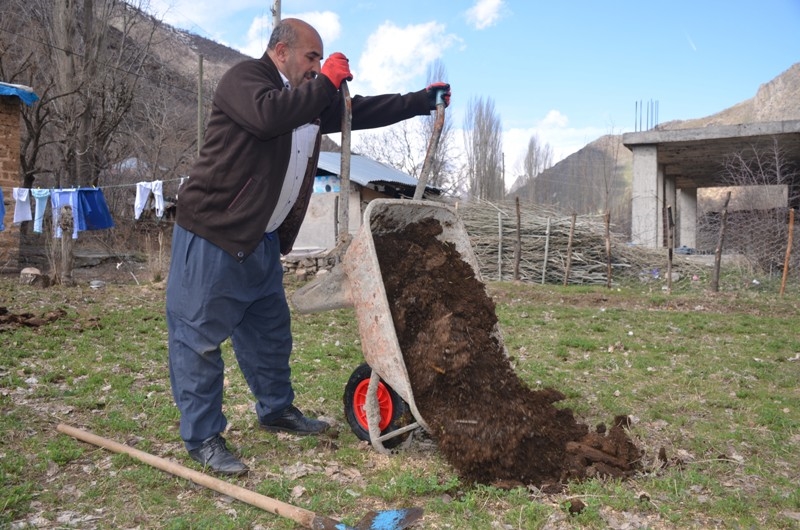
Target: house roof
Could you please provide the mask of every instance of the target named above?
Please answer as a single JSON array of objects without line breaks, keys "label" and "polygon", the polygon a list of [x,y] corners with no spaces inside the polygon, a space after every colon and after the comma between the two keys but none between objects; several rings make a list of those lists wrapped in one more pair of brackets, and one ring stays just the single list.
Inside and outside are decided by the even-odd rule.
[{"label": "house roof", "polygon": [[23,85],[0,82],[0,96],[15,96],[20,98],[25,104],[29,106],[39,99],[39,98],[30,87]]},{"label": "house roof", "polygon": [[[400,184],[406,186],[416,187],[418,180],[394,168],[364,156],[352,154],[350,162],[350,180],[362,186],[374,183],[382,182]],[[322,170],[338,176],[341,169],[341,154],[336,152],[320,152],[318,166]],[[428,186],[426,188],[432,190],[436,188]]]}]

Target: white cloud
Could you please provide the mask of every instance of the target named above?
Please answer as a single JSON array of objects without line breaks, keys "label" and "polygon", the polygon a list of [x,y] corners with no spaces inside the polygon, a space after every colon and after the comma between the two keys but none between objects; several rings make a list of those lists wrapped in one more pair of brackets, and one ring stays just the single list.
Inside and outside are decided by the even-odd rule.
[{"label": "white cloud", "polygon": [[287,14],[284,18],[298,18],[312,25],[319,33],[322,39],[326,54],[332,52],[329,48],[340,37],[342,29],[340,19],[337,13],[330,11],[315,11],[295,14]]},{"label": "white cloud", "polygon": [[166,23],[175,27],[186,29],[207,38],[211,38],[219,42],[224,42],[214,28],[232,17],[236,17],[240,12],[253,9],[264,11],[268,14],[269,10],[264,8],[258,0],[227,0],[225,6],[225,16],[221,18],[219,4],[216,0],[149,0],[146,4],[146,11]]},{"label": "white cloud", "polygon": [[257,58],[261,57],[266,49],[271,31],[272,25],[272,15],[257,17],[251,22],[246,35],[246,43],[238,48],[241,52],[251,57]]},{"label": "white cloud", "polygon": [[353,71],[355,83],[364,88],[361,93],[381,93],[402,91],[408,89],[411,82],[420,76],[424,76],[429,64],[442,56],[445,50],[459,40],[455,35],[446,33],[445,25],[434,22],[408,26],[401,28],[387,20],[368,37],[365,47],[365,51],[359,59],[357,69]]},{"label": "white cloud", "polygon": [[[325,50],[329,49],[330,45],[341,36],[341,26],[339,15],[330,11],[314,11],[303,13],[282,15],[282,19],[291,18],[297,18],[309,23],[318,31],[322,39]],[[272,16],[271,14],[255,18],[248,29],[246,43],[238,48],[243,53],[256,58],[261,57],[266,49],[272,29]]]},{"label": "white cloud", "polygon": [[466,11],[465,16],[469,25],[479,30],[485,29],[496,24],[502,17],[507,8],[504,0],[477,0],[474,6]]}]

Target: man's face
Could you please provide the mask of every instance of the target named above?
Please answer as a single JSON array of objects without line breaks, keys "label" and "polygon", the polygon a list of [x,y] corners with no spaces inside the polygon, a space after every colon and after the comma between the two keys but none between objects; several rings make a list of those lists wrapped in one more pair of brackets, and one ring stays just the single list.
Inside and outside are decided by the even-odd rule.
[{"label": "man's face", "polygon": [[304,82],[315,77],[320,72],[323,47],[319,35],[313,29],[302,28],[296,45],[292,48],[279,43],[278,56],[282,62],[281,70],[288,80],[292,87],[298,87]]}]

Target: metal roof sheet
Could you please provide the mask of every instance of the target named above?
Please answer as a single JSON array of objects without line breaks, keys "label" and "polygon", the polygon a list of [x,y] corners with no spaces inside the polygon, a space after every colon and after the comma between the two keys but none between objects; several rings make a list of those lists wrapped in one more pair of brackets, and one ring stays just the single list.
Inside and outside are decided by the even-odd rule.
[{"label": "metal roof sheet", "polygon": [[[352,154],[350,165],[350,180],[362,186],[377,182],[386,182],[416,187],[418,180],[394,168],[364,156]],[[336,152],[320,152],[318,167],[338,176],[341,169],[341,154]]]}]

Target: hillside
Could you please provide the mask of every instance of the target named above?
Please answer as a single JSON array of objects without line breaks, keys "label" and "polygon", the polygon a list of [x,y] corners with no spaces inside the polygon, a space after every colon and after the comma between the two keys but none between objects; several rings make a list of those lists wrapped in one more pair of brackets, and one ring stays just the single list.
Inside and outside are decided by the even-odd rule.
[{"label": "hillside", "polygon": [[[116,33],[127,35],[147,53],[142,74],[136,73],[140,85],[135,94],[134,112],[128,117],[128,137],[142,137],[140,144],[123,144],[103,154],[109,164],[133,156],[169,167],[172,173],[182,174],[191,162],[194,151],[193,143],[196,137],[197,89],[200,56],[203,56],[203,88],[204,116],[208,116],[213,91],[219,79],[228,68],[247,57],[235,50],[205,38],[161,23],[131,6],[126,7],[129,17],[117,19]],[[516,183],[511,194],[568,213],[592,214],[617,209],[623,218],[630,184],[632,159],[630,151],[621,144],[621,135],[607,135],[595,140],[530,181]],[[774,79],[760,86],[752,98],[707,117],[659,124],[660,129],[694,128],[715,125],[796,119],[800,118],[800,62]],[[40,74],[40,79],[17,78],[9,67],[16,60],[21,64],[27,56],[58,55],[51,47],[47,49],[46,38],[20,39],[22,35],[44,35],[45,29],[32,11],[19,8],[25,3],[20,0],[0,0],[0,44],[5,53],[0,65],[9,79],[29,85],[40,91],[48,87],[47,64],[29,70]],[[152,108],[154,99],[171,126],[169,136],[152,132]],[[57,154],[50,152],[50,159],[41,174],[53,173],[52,167],[59,167]],[[135,31],[123,26],[130,18],[138,18],[151,23],[138,25]],[[326,150],[339,148],[333,142],[327,141]],[[154,146],[166,146],[158,152],[152,152]],[[150,44],[150,28],[155,25]],[[617,216],[618,222],[624,225],[625,220]],[[44,0],[42,6],[53,0]]]},{"label": "hillside", "polygon": [[[596,214],[608,207],[600,201],[587,202],[587,195],[595,194],[600,182],[607,178],[610,168],[615,168],[614,179],[619,185],[618,190],[625,186],[629,189],[632,172],[632,156],[630,151],[622,145],[622,134],[599,138],[542,173],[533,180],[520,185],[515,184],[511,194],[542,204],[554,207],[565,213]],[[800,63],[797,63],[772,80],[760,86],[755,96],[710,116],[689,120],[678,120],[659,124],[657,128],[666,130],[698,128],[714,125],[730,125],[746,123],[800,119]],[[614,218],[617,225],[623,230],[627,222],[629,193],[619,193],[612,211],[616,208],[617,214]],[[552,186],[542,186],[543,183],[559,183],[561,189],[560,200],[553,200]],[[549,189],[547,194],[538,193],[537,188]],[[578,189],[578,193],[569,191]]]},{"label": "hillside", "polygon": [[715,125],[730,125],[746,123],[778,121],[800,119],[800,63],[797,63],[772,80],[760,86],[755,96],[717,113],[706,117],[688,120],[680,120],[659,124],[658,129],[676,129],[697,128]]},{"label": "hillside", "polygon": [[[139,16],[146,17],[155,22],[157,27],[154,42],[150,49],[152,55],[178,74],[192,80],[197,80],[199,64],[199,56],[203,56],[203,69],[204,79],[213,86],[223,73],[233,65],[249,57],[231,48],[195,34],[187,32],[157,21],[139,11]],[[138,40],[142,41],[149,36],[144,32],[140,35],[133,35]]]}]

